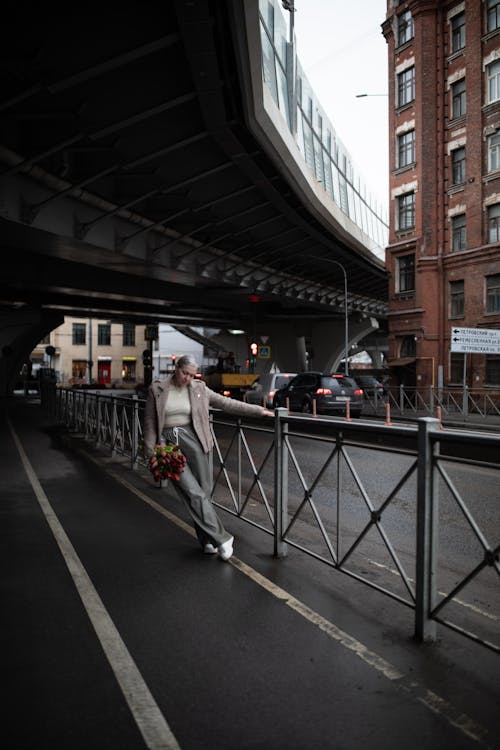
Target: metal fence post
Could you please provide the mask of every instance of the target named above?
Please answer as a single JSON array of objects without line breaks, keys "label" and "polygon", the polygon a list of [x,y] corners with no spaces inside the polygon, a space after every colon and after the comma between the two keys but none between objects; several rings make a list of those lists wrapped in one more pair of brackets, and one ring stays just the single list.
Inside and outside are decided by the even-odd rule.
[{"label": "metal fence post", "polygon": [[131,435],[131,466],[132,470],[136,470],[138,465],[138,453],[139,431],[139,410],[138,395],[134,394],[132,398],[133,400],[132,416]]},{"label": "metal fence post", "polygon": [[97,447],[100,443],[101,429],[101,401],[99,392],[96,395],[96,424],[95,443]]},{"label": "metal fence post", "polygon": [[[209,475],[211,479],[212,485],[213,489],[213,474],[214,468],[213,451],[213,447],[209,452]],[[210,432],[213,435],[213,412],[210,412],[209,416]]]},{"label": "metal fence post", "polygon": [[241,418],[238,418],[237,423],[237,494],[237,500],[238,516],[241,512],[242,500],[242,422]]},{"label": "metal fence post", "polygon": [[288,422],[283,418],[288,416],[288,410],[284,408],[276,408],[275,413],[274,461],[274,506],[275,510],[274,529],[274,557],[285,557],[287,553],[287,545],[283,540],[283,534],[287,524],[288,514],[288,453],[286,443],[286,437],[288,433]]},{"label": "metal fence post", "polygon": [[113,395],[111,398],[111,422],[110,429],[111,433],[110,437],[111,445],[111,456],[116,456],[116,448],[115,450],[117,431],[117,404],[116,400]]},{"label": "metal fence post", "polygon": [[436,623],[431,619],[430,614],[435,604],[436,592],[437,537],[438,527],[438,487],[435,481],[434,456],[434,443],[431,439],[431,433],[439,430],[439,420],[427,417],[418,419],[418,463],[417,488],[416,590],[415,627],[415,637],[420,641],[436,639]]},{"label": "metal fence post", "polygon": [[404,386],[400,383],[399,390],[400,412],[403,413],[404,409]]}]

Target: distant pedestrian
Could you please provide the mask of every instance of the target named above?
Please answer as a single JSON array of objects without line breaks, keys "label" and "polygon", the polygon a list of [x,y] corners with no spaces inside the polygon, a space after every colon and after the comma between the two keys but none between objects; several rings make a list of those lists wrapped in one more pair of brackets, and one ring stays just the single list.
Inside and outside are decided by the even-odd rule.
[{"label": "distant pedestrian", "polygon": [[218,554],[221,559],[228,560],[233,553],[233,536],[226,531],[211,501],[211,482],[208,455],[213,445],[209,421],[209,406],[242,416],[274,416],[274,412],[257,405],[252,405],[222,396],[209,389],[201,379],[194,379],[198,369],[197,361],[191,355],[183,355],[177,360],[174,373],[164,380],[155,380],[149,388],[146,403],[144,427],[144,437],[145,453],[147,457],[152,456],[156,444],[163,442],[178,444],[187,460],[186,466],[178,480],[172,480],[172,484],[184,502],[192,518],[197,536],[203,551],[208,554]]}]

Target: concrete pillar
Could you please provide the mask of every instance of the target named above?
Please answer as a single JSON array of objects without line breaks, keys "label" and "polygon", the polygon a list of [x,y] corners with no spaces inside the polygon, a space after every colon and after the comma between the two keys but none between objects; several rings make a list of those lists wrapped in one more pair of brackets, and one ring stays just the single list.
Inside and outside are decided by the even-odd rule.
[{"label": "concrete pillar", "polygon": [[64,316],[60,313],[36,310],[14,310],[0,312],[0,397],[7,397],[11,395],[22,366],[28,359],[35,346],[51,331],[64,322]]}]

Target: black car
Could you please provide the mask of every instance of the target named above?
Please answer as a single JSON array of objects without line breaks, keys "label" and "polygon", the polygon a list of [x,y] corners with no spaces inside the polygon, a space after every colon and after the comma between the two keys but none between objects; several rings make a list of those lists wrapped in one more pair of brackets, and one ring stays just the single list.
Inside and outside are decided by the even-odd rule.
[{"label": "black car", "polygon": [[350,401],[350,416],[359,417],[362,411],[364,396],[363,391],[354,379],[342,374],[336,374],[307,371],[299,374],[284,387],[276,391],[273,401],[273,407],[286,407],[288,398],[290,411],[300,411],[304,413],[313,413],[313,401],[316,400],[316,414],[334,414],[344,416],[346,412],[346,402]]},{"label": "black car", "polygon": [[374,398],[375,394],[379,398],[384,398],[386,394],[385,386],[376,378],[370,375],[360,375],[356,374],[355,377],[357,383],[364,391],[366,397]]}]

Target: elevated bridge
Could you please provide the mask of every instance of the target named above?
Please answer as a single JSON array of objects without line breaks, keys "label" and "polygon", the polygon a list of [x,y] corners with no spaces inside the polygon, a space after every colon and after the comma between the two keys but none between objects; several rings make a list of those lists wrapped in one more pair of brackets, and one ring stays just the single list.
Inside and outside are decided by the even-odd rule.
[{"label": "elevated bridge", "polygon": [[[334,133],[327,131],[320,143],[312,112],[313,100],[296,59],[293,38],[285,41],[276,3],[273,17],[259,17],[259,0],[177,0],[168,4],[101,8],[98,16],[81,5],[64,14],[19,2],[6,10],[0,64],[0,238],[3,261],[0,288],[2,393],[33,346],[68,314],[145,322],[164,321],[181,325],[282,331],[282,335],[309,336],[317,323],[340,357],[346,300],[353,342],[378,327],[386,312],[387,282],[383,262],[372,252],[377,243],[369,229],[381,221],[367,200]],[[310,134],[303,132],[310,115]]]}]

